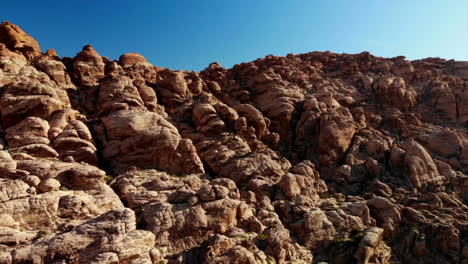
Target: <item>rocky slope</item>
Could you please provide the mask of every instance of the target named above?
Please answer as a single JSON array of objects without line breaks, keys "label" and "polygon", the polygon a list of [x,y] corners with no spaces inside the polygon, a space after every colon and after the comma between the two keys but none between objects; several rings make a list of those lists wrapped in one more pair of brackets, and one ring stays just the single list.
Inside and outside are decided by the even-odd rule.
[{"label": "rocky slope", "polygon": [[214,62],[201,72],[175,71],[151,65],[143,56],[133,53],[123,54],[117,62],[101,56],[89,44],[73,58],[61,58],[52,50],[42,53],[37,42],[17,26],[4,21],[0,28],[0,113],[1,117],[0,186],[0,263],[281,263],[449,263],[468,264],[468,63],[437,58],[409,61],[402,57],[384,59],[365,52],[355,55],[318,52],[282,57],[270,56],[226,69]]}]

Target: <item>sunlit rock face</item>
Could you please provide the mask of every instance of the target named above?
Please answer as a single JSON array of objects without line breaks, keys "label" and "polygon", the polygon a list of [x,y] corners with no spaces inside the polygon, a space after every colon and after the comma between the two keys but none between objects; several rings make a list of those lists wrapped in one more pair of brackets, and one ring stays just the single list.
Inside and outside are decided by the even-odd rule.
[{"label": "sunlit rock face", "polygon": [[4,22],[0,28],[0,263],[288,263],[351,263],[370,264],[409,263],[468,263],[468,130],[468,97],[466,91],[468,63],[436,58],[410,61],[403,57],[387,58],[376,57],[366,52],[354,55],[316,52],[280,57],[271,55],[227,69],[214,62],[201,72],[166,69],[154,66],[141,54],[128,53],[113,61],[100,55],[91,45],[87,45],[73,58],[60,58],[53,49],[43,53],[34,39],[14,24]]}]

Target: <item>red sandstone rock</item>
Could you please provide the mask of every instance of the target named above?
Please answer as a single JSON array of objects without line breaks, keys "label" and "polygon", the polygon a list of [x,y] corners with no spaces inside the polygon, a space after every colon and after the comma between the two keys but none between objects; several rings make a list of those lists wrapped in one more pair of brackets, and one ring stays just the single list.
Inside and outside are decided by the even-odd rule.
[{"label": "red sandstone rock", "polygon": [[73,75],[78,81],[78,86],[93,86],[97,85],[99,80],[104,77],[104,73],[105,65],[103,60],[101,56],[95,51],[91,45],[83,46],[83,50],[74,58],[73,67]]},{"label": "red sandstone rock", "polygon": [[3,21],[3,22],[0,26],[0,43],[4,43],[9,49],[15,51],[19,51],[29,59],[31,59],[41,54],[41,51],[39,45],[35,39],[26,33],[18,26],[7,21]]},{"label": "red sandstone rock", "polygon": [[140,112],[125,110],[119,110],[107,116],[102,119],[105,130],[106,140],[104,144],[103,154],[104,158],[112,164],[118,164],[130,166],[134,165],[146,167],[151,167],[177,174],[204,173],[203,166],[190,140],[181,138],[176,128],[170,123],[162,117],[155,113],[147,112]]},{"label": "red sandstone rock", "polygon": [[147,61],[142,55],[135,53],[128,53],[121,55],[119,59],[120,64],[125,67],[127,66],[131,66],[138,63],[147,63]]},{"label": "red sandstone rock", "polygon": [[50,117],[53,112],[64,109],[69,103],[65,91],[54,88],[35,80],[15,82],[7,87],[0,100],[0,107],[4,127],[9,127],[18,123],[24,118],[31,116],[47,119]]},{"label": "red sandstone rock", "polygon": [[0,263],[351,263],[464,263],[468,256],[468,194],[468,133],[465,125],[468,119],[467,63],[434,58],[408,62],[403,56],[388,59],[376,57],[366,52],[354,55],[316,52],[280,57],[272,55],[227,69],[214,62],[201,72],[175,71],[151,65],[142,55],[127,52],[115,62],[101,56],[88,44],[75,58],[60,59],[52,49],[42,54],[36,41],[14,25],[4,22],[0,27],[0,114],[3,122],[0,131]]}]

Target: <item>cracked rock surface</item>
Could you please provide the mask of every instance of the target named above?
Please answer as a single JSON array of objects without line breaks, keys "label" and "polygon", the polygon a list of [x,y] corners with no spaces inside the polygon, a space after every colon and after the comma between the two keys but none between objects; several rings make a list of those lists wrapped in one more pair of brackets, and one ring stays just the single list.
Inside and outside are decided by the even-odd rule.
[{"label": "cracked rock surface", "polygon": [[60,58],[53,49],[43,53],[35,40],[16,25],[4,21],[0,30],[0,264],[31,263],[159,264],[206,263],[272,264],[315,263],[402,264],[447,263],[468,264],[468,63],[437,58],[409,61],[405,57],[383,58],[364,52],[355,55],[316,52],[280,57],[271,55],[227,69],[214,62],[201,72],[177,71],[154,66],[138,53],[126,53],[114,62],[102,56],[89,44],[73,58]]}]

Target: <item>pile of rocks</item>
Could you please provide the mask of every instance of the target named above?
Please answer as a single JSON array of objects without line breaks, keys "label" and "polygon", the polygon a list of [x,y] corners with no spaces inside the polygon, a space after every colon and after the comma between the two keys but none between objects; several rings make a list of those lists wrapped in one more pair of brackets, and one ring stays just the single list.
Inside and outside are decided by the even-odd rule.
[{"label": "pile of rocks", "polygon": [[214,62],[201,72],[175,71],[153,66],[141,54],[127,53],[115,62],[101,56],[89,44],[73,58],[61,58],[52,50],[43,53],[35,40],[15,25],[5,22],[0,26],[0,149],[0,263],[321,263],[468,263],[468,92],[468,63],[435,58],[413,61],[400,57],[385,59],[364,52],[356,55],[315,52],[284,57],[270,56],[226,69]]}]

